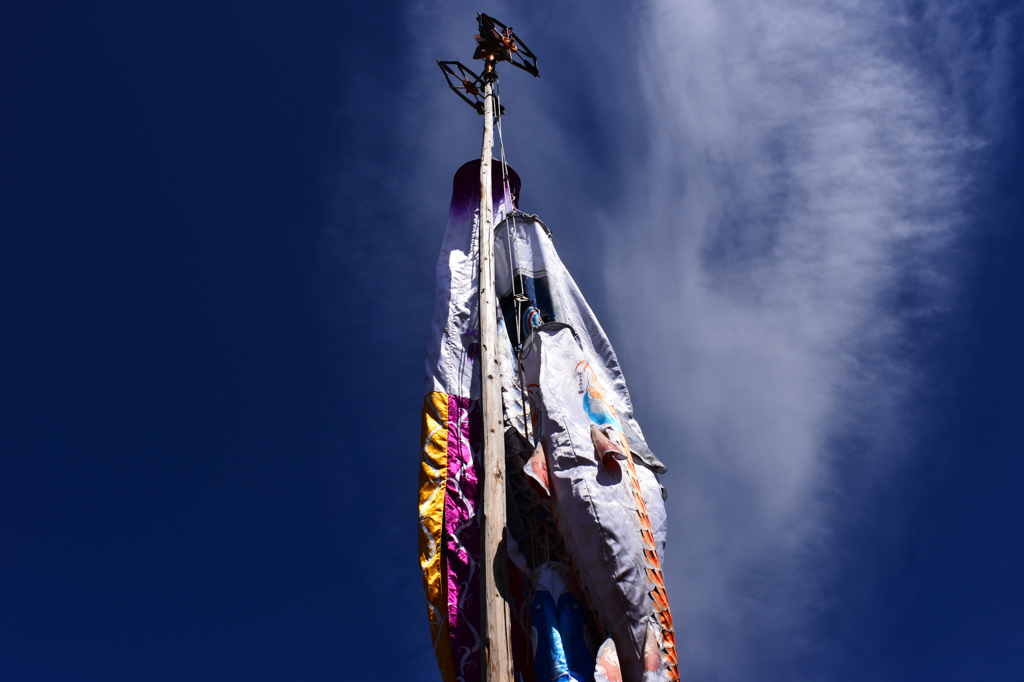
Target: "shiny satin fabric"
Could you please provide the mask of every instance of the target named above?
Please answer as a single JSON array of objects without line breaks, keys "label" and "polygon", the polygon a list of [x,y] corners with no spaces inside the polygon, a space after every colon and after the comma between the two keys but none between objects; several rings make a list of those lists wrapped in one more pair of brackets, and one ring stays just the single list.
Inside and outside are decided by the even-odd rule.
[{"label": "shiny satin fabric", "polygon": [[547,323],[534,330],[524,345],[523,364],[531,401],[543,418],[542,446],[546,471],[542,477],[548,481],[554,515],[589,604],[602,630],[614,641],[624,682],[640,682],[645,678],[647,640],[653,636],[659,643],[675,642],[669,618],[667,630],[657,617],[658,604],[651,597],[652,591],[663,590],[650,510],[656,510],[663,528],[664,509],[660,489],[643,485],[640,473],[645,467],[635,467],[621,421],[572,327],[561,323]]}]

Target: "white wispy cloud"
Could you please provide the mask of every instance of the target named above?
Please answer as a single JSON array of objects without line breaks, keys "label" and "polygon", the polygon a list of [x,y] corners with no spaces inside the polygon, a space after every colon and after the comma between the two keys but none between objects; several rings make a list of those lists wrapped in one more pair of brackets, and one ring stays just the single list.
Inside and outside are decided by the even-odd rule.
[{"label": "white wispy cloud", "polygon": [[[737,680],[815,677],[816,618],[826,609],[833,570],[834,523],[852,496],[840,486],[872,487],[894,475],[912,441],[898,425],[921,374],[906,346],[909,333],[942,312],[955,298],[958,260],[949,258],[971,221],[963,209],[974,188],[973,169],[1005,128],[1013,23],[986,3],[798,2],[791,0],[656,0],[634,8],[592,5],[489,4],[482,9],[514,25],[541,57],[542,79],[503,77],[510,159],[524,178],[525,209],[538,210],[552,225],[563,257],[601,313],[623,359],[640,423],[668,466],[670,529],[668,573],[685,679]],[[408,22],[425,66],[411,78],[408,146],[423,163],[411,179],[417,197],[448,191],[444,178],[479,149],[474,115],[439,84],[431,59],[467,56],[477,5],[421,2],[410,5]],[[853,463],[854,476],[839,480],[833,468],[839,459]]]}]

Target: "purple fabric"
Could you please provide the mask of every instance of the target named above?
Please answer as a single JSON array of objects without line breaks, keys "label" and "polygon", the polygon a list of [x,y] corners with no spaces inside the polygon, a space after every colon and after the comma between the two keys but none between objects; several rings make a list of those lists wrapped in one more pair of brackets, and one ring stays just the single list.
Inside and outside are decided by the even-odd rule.
[{"label": "purple fabric", "polygon": [[[451,215],[470,215],[479,208],[480,190],[480,160],[476,159],[466,163],[458,169],[453,180],[453,191],[450,211]],[[492,169],[491,169],[493,213],[497,215],[501,206],[505,203],[505,189],[502,177],[502,167],[500,159],[492,159]],[[517,173],[511,166],[507,166],[512,196],[512,205],[517,208],[521,190],[521,180]]]},{"label": "purple fabric", "polygon": [[459,682],[476,682],[481,679],[480,652],[479,550],[480,536],[477,512],[480,495],[477,475],[480,459],[482,418],[479,401],[452,395],[449,399],[448,473],[445,506],[445,543],[448,589],[448,610],[449,626],[456,677]]}]

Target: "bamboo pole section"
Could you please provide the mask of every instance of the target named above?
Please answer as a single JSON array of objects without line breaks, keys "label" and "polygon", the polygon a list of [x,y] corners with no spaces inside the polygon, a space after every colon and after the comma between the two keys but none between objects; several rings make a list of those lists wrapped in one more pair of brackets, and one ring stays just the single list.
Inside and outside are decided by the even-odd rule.
[{"label": "bamboo pole section", "polygon": [[480,172],[479,246],[479,308],[481,363],[481,393],[483,420],[482,486],[481,551],[481,627],[484,682],[512,682],[513,676],[510,633],[510,611],[504,596],[508,591],[507,549],[503,538],[506,515],[504,448],[500,376],[497,352],[497,328],[494,266],[493,262],[494,242],[491,169],[493,140],[493,86],[496,76],[493,71],[493,60],[488,60],[483,91],[483,110],[484,128]]}]

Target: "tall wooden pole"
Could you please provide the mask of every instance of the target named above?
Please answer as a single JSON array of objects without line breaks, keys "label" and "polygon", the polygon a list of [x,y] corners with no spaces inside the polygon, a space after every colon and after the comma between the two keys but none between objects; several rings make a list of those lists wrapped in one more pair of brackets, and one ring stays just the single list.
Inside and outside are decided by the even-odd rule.
[{"label": "tall wooden pole", "polygon": [[483,422],[482,484],[483,504],[481,527],[482,645],[484,682],[512,682],[513,677],[510,635],[510,616],[508,604],[503,596],[508,590],[507,550],[503,541],[506,513],[504,447],[500,377],[497,352],[497,329],[494,267],[493,262],[494,240],[491,173],[493,138],[493,107],[494,61],[489,58],[485,69],[483,95],[484,128],[480,172],[479,249],[479,309],[481,360],[481,391]]}]

